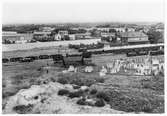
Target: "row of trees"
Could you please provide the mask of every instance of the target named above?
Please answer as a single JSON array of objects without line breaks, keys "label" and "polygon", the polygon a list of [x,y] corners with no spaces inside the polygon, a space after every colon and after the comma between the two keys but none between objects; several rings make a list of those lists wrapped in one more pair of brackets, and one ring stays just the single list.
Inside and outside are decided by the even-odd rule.
[{"label": "row of trees", "polygon": [[157,31],[153,29],[152,29],[147,32],[148,38],[151,44],[152,43],[157,43],[165,41],[163,39],[164,34],[161,32]]}]

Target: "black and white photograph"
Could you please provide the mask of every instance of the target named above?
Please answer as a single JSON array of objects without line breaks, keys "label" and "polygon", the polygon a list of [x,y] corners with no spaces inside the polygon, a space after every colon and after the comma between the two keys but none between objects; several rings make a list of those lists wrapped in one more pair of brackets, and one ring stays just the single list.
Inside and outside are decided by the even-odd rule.
[{"label": "black and white photograph", "polygon": [[2,5],[2,18],[1,43],[2,49],[1,53],[2,63],[2,79],[2,114],[165,114],[165,53],[165,0],[75,0],[10,0],[3,0]]}]

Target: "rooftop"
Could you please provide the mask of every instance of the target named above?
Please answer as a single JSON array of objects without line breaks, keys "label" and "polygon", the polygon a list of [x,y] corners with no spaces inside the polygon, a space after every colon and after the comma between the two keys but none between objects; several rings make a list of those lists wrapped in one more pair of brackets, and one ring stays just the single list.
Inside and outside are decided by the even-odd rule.
[{"label": "rooftop", "polygon": [[120,32],[119,35],[121,37],[133,38],[136,37],[147,37],[147,35],[141,32]]}]

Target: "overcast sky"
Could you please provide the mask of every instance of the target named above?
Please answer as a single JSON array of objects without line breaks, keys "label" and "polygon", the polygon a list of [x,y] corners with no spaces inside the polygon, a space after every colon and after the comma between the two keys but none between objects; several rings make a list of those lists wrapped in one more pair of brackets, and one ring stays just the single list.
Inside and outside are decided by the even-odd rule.
[{"label": "overcast sky", "polygon": [[163,0],[131,0],[110,0],[110,2],[79,2],[81,3],[75,2],[70,2],[62,3],[64,2],[51,3],[47,2],[47,3],[34,2],[22,3],[24,2],[16,3],[4,3],[3,6],[2,13],[3,11],[2,19],[2,23],[4,24],[21,23],[48,23],[69,22],[146,22],[157,22],[164,21],[164,5]]}]

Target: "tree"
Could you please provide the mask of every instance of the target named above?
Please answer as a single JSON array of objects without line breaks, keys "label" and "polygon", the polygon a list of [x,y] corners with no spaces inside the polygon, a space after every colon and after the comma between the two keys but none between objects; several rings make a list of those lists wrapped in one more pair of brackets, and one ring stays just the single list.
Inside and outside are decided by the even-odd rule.
[{"label": "tree", "polygon": [[160,32],[153,30],[149,30],[147,34],[148,36],[148,40],[149,38],[150,43],[158,43],[159,40],[163,38],[163,34]]},{"label": "tree", "polygon": [[112,33],[116,33],[116,30],[114,29],[109,29],[109,32]]}]

